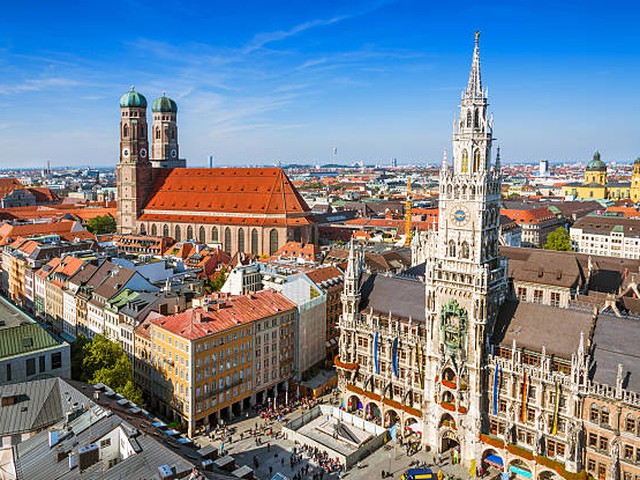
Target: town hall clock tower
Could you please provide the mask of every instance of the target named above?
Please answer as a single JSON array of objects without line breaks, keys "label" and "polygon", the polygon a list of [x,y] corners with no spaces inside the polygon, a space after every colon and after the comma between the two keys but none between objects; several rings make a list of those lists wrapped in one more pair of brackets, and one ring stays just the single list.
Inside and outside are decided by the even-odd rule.
[{"label": "town hall clock tower", "polygon": [[425,383],[428,406],[425,420],[426,443],[437,446],[437,452],[459,446],[462,461],[469,466],[475,458],[479,462],[479,436],[484,418],[486,397],[483,364],[490,335],[500,306],[506,294],[507,280],[506,261],[499,256],[498,250],[501,186],[499,155],[493,165],[491,159],[493,121],[488,112],[487,92],[482,88],[479,49],[479,32],[476,32],[472,64],[467,88],[462,94],[459,118],[454,121],[452,166],[447,165],[446,156],[440,172],[438,232],[430,236],[427,248],[425,271],[427,326],[427,367]]}]

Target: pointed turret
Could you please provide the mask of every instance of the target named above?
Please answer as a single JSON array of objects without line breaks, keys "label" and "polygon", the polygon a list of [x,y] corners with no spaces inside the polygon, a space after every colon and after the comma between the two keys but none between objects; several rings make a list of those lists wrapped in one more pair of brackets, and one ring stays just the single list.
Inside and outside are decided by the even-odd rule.
[{"label": "pointed turret", "polygon": [[411,180],[412,179],[408,178],[407,183],[407,189],[405,207],[405,246],[408,247],[411,245],[412,235],[412,195]]},{"label": "pointed turret", "polygon": [[475,31],[475,45],[472,63],[466,95],[472,97],[476,96],[483,97],[480,66],[479,45],[480,31]]},{"label": "pointed turret", "polygon": [[500,146],[498,146],[497,149],[495,167],[496,171],[500,172],[501,168],[501,161],[500,150]]}]

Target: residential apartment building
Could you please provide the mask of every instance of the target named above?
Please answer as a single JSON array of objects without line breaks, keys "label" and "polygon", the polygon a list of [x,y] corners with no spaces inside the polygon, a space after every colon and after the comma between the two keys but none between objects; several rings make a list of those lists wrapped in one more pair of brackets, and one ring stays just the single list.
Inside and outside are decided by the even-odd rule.
[{"label": "residential apartment building", "polygon": [[547,207],[524,209],[520,210],[512,209],[501,209],[501,214],[516,222],[522,228],[521,245],[525,247],[531,247],[540,248],[546,243],[547,237],[550,233],[560,227],[564,226],[566,222],[557,216]]},{"label": "residential apartment building", "polygon": [[635,259],[640,259],[640,220],[628,218],[590,215],[577,220],[570,229],[571,244],[576,252],[595,255]]},{"label": "residential apartment building", "polygon": [[284,391],[293,371],[296,306],[282,295],[271,290],[264,290],[259,292],[236,296],[219,293],[202,299],[201,306],[170,315],[151,314],[135,331],[135,362],[136,380],[144,392],[151,406],[167,416],[179,419],[188,429],[190,435],[216,425],[219,418],[227,418],[239,414],[253,404],[267,402],[279,391]]}]

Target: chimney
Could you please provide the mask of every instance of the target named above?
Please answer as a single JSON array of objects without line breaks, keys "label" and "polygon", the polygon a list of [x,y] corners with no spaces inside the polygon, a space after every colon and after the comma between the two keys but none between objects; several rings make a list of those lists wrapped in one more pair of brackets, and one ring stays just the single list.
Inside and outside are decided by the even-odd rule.
[{"label": "chimney", "polygon": [[199,323],[203,322],[202,321],[202,310],[196,310],[195,313],[195,321]]},{"label": "chimney", "polygon": [[180,313],[180,308],[178,304],[175,304],[174,307],[174,313],[176,314]]}]

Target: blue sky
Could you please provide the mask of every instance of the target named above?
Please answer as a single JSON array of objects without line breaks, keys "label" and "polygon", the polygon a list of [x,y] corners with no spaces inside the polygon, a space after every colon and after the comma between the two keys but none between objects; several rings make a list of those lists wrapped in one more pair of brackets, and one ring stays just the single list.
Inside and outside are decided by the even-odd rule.
[{"label": "blue sky", "polygon": [[335,146],[341,163],[357,161],[388,163],[393,156],[401,163],[439,162],[443,147],[450,150],[452,123],[470,68],[474,31],[480,28],[483,78],[495,117],[495,133],[506,161],[587,161],[598,148],[606,161],[630,161],[640,155],[640,42],[636,23],[640,9],[635,2],[537,1],[434,2],[425,0],[296,2],[116,0],[100,2],[74,1],[3,2],[0,23],[0,168],[44,165],[114,165],[118,157],[119,98],[132,84],[151,101],[165,91],[178,102],[180,149],[190,166],[205,166],[208,153],[214,153],[219,164],[237,165],[282,162],[327,163]]}]

